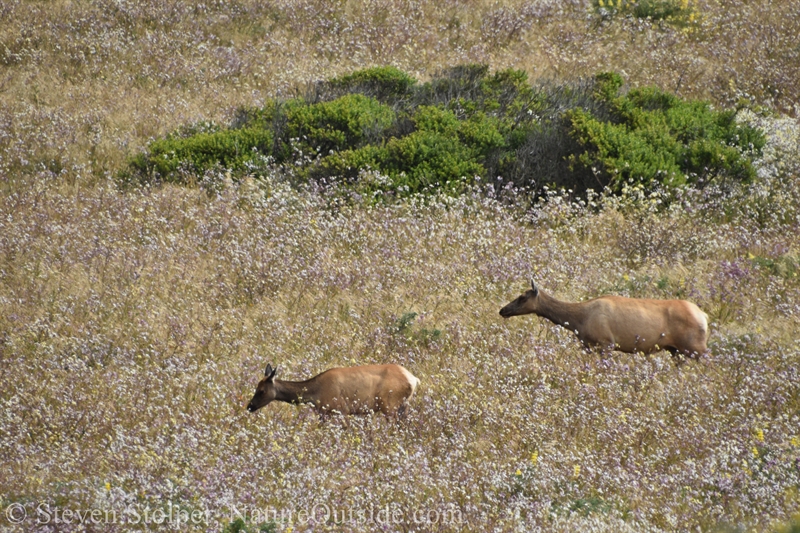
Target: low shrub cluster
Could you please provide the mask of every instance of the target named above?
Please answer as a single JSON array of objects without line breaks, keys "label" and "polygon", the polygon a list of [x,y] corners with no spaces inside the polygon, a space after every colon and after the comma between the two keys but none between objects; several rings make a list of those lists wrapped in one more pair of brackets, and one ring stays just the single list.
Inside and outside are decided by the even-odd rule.
[{"label": "low shrub cluster", "polygon": [[716,175],[722,175],[748,183],[756,174],[750,158],[746,154],[760,153],[765,143],[765,136],[755,128],[737,125],[734,111],[715,112],[705,102],[687,101],[654,88],[634,89],[624,95],[618,95],[624,80],[617,74],[605,74],[597,77],[596,96],[609,106],[611,121],[578,108],[569,110],[566,115],[571,125],[570,132],[586,150],[568,156],[571,163],[600,171],[608,185],[619,191],[624,183],[634,181],[641,182],[648,188],[657,183],[668,185],[683,185]]},{"label": "low shrub cluster", "polygon": [[616,15],[628,16],[655,21],[661,21],[678,26],[685,26],[696,21],[696,14],[688,0],[594,0],[593,4],[595,9],[601,16],[608,17]]},{"label": "low shrub cluster", "polygon": [[[444,71],[424,85],[391,66],[368,69],[315,85],[305,97],[271,103],[260,109],[241,109],[232,127],[188,134],[184,132],[151,143],[148,151],[133,158],[124,174],[135,179],[191,182],[193,175],[217,168],[240,175],[258,173],[266,165],[282,165],[302,180],[327,181],[341,177],[366,193],[378,190],[403,195],[434,189],[457,193],[475,177],[495,179],[535,191],[544,186],[569,188],[581,193],[590,188],[620,191],[624,183],[641,182],[647,189],[657,185],[678,186],[720,176],[748,182],[754,175],[751,160],[764,146],[764,136],[755,128],[735,122],[735,111],[715,111],[706,102],[686,100],[652,87],[622,91],[624,82],[620,75],[606,72],[584,83],[531,85],[524,71],[506,70],[490,73],[484,65],[467,65]],[[359,179],[366,169],[373,169],[388,180]]]},{"label": "low shrub cluster", "polygon": [[273,142],[272,133],[269,129],[255,128],[220,129],[216,127],[213,131],[198,132],[186,137],[175,134],[151,143],[147,154],[139,154],[130,160],[130,169],[144,179],[163,178],[168,181],[193,182],[196,178],[198,172],[215,167],[236,172],[249,170],[263,154],[271,152]]}]

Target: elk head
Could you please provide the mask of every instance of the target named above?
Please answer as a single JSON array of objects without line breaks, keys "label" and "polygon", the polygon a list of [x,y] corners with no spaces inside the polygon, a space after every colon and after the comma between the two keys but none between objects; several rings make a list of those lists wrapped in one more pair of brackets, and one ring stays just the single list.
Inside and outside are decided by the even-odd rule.
[{"label": "elk head", "polygon": [[274,370],[269,363],[266,368],[264,377],[259,383],[253,397],[250,401],[247,407],[247,411],[254,412],[267,405],[275,399],[277,394],[274,381],[274,377],[277,371],[277,366]]},{"label": "elk head", "polygon": [[505,318],[526,314],[535,313],[538,307],[538,301],[539,291],[533,279],[531,279],[531,288],[514,300],[505,306],[500,311],[500,315]]}]

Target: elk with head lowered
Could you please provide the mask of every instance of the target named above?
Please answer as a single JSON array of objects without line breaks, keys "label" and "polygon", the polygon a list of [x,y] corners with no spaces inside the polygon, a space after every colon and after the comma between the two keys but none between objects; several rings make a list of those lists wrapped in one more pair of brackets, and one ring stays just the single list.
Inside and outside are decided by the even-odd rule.
[{"label": "elk with head lowered", "polygon": [[403,415],[408,402],[420,381],[403,367],[395,364],[384,364],[330,369],[308,380],[296,382],[275,379],[277,368],[267,365],[264,377],[259,383],[255,393],[246,408],[252,413],[275,400],[294,404],[311,403],[320,414],[336,412],[343,414],[364,414],[380,411],[387,415]]},{"label": "elk with head lowered", "polygon": [[708,352],[706,343],[709,335],[707,315],[691,302],[680,300],[635,299],[609,295],[578,303],[563,302],[538,289],[535,282],[531,279],[531,288],[501,309],[499,314],[504,318],[532,313],[543,317],[558,325],[575,332],[580,340],[588,349],[615,350],[630,353],[652,353],[662,350],[668,350],[679,363],[686,357],[696,358]]}]

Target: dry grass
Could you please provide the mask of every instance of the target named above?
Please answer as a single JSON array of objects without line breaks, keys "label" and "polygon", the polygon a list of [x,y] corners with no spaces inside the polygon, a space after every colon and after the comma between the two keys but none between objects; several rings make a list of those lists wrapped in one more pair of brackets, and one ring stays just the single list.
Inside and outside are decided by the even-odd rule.
[{"label": "dry grass", "polygon": [[[374,64],[392,64],[421,76],[465,60],[525,68],[536,76],[566,77],[619,68],[635,84],[647,83],[725,104],[742,97],[791,113],[798,96],[797,2],[695,4],[701,20],[686,30],[643,20],[590,18],[588,3],[458,2],[134,2],[6,2],[0,8],[0,373],[0,487],[2,531],[32,531],[220,530],[241,514],[249,528],[272,519],[276,531],[537,531],[608,531],[765,530],[787,521],[800,506],[800,351],[796,336],[800,311],[800,193],[797,121],[749,116],[770,131],[758,183],[745,191],[688,191],[668,208],[634,190],[585,205],[554,194],[545,205],[507,205],[485,189],[458,199],[433,197],[377,207],[328,192],[293,190],[277,174],[222,187],[218,194],[176,186],[121,192],[106,178],[147,141],[191,121],[228,119],[238,104],[254,105],[313,80]],[[712,358],[676,368],[667,355],[585,354],[571,334],[529,316],[502,321],[497,310],[522,290],[531,271],[543,288],[572,301],[607,293],[693,300],[712,317]],[[281,378],[300,379],[334,365],[398,362],[423,380],[407,420],[399,424],[379,416],[320,422],[309,409],[274,404],[252,416],[243,409],[267,362],[280,365]],[[23,507],[29,516],[19,526],[10,522]],[[177,524],[202,511],[207,513],[196,524]]]}]

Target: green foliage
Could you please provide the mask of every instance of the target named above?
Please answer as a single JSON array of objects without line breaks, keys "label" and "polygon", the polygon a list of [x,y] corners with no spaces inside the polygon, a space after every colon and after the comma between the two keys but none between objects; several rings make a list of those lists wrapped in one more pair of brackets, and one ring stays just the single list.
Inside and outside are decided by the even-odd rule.
[{"label": "green foliage", "polygon": [[232,126],[233,129],[249,128],[268,129],[273,129],[280,116],[280,105],[274,100],[269,100],[264,107],[259,108],[247,107],[242,107],[237,110]]},{"label": "green foliage", "polygon": [[493,148],[502,146],[503,138],[497,130],[497,121],[482,114],[475,114],[469,120],[460,121],[453,112],[435,107],[423,106],[418,109],[413,118],[417,130],[401,138],[392,138],[386,144],[378,162],[398,186],[406,186],[410,192],[418,192],[431,185],[444,185],[462,178],[486,174],[482,162]]},{"label": "green foliage", "polygon": [[687,101],[654,88],[634,89],[624,95],[618,95],[623,80],[616,74],[605,74],[597,77],[596,97],[607,103],[612,115],[612,120],[600,120],[587,110],[573,109],[566,114],[571,126],[570,133],[585,150],[568,156],[573,167],[582,166],[601,176],[601,180],[618,193],[625,183],[641,183],[647,187],[660,183],[671,186],[685,185],[713,175],[719,175],[747,182],[756,176],[750,160],[744,154],[761,151],[766,140],[759,131],[749,126],[737,125],[732,111],[719,112],[712,110],[706,102]]},{"label": "green foliage", "polygon": [[324,87],[329,91],[337,91],[344,94],[349,93],[360,93],[373,97],[382,102],[401,98],[408,95],[413,87],[417,82],[414,78],[392,66],[384,66],[365,69],[354,72],[350,74],[331,79]]},{"label": "green foliage", "polygon": [[437,328],[432,329],[424,328],[412,328],[415,320],[419,314],[415,312],[405,312],[395,323],[393,329],[399,334],[410,340],[423,345],[428,346],[432,343],[442,339],[442,331]]},{"label": "green foliage", "polygon": [[[390,178],[393,189],[404,194],[420,192],[430,187],[458,192],[460,178],[484,175],[486,170],[482,163],[492,151],[504,144],[504,137],[499,131],[499,121],[482,113],[476,113],[467,120],[460,121],[452,111],[433,106],[421,106],[416,111],[411,120],[415,128],[413,132],[402,137],[392,137],[380,147],[371,146],[339,153],[326,158],[315,171],[316,176],[339,174],[354,178],[360,168],[370,167],[378,169]],[[371,184],[362,184],[366,190],[371,189]]]},{"label": "green foliage", "polygon": [[246,169],[248,163],[257,163],[260,157],[270,153],[273,141],[271,131],[259,128],[245,128],[198,133],[187,137],[172,136],[150,143],[147,154],[140,154],[131,159],[129,172],[125,176],[138,177],[141,181],[154,180],[185,183],[198,174],[213,167],[219,167],[235,171]]},{"label": "green foliage", "polygon": [[605,17],[615,15],[632,16],[638,18],[665,22],[682,27],[694,21],[695,13],[688,0],[594,0],[593,5],[596,12]]},{"label": "green foliage", "polygon": [[[192,183],[194,175],[215,167],[239,175],[258,172],[266,161],[282,166],[302,181],[343,179],[358,191],[368,193],[379,191],[401,196],[439,189],[456,195],[477,176],[537,191],[546,186],[571,189],[578,193],[607,186],[618,193],[626,183],[638,183],[649,189],[659,185],[680,186],[719,176],[745,182],[755,176],[750,158],[764,147],[764,136],[755,128],[736,124],[733,111],[714,111],[706,102],[688,101],[650,86],[623,93],[624,79],[617,73],[602,73],[587,82],[531,85],[525,72],[511,69],[490,73],[486,65],[464,65],[443,71],[424,85],[393,67],[365,69],[321,83],[307,97],[269,103],[261,109],[240,109],[230,130],[209,123],[181,130],[150,145],[147,152],[132,159],[126,174],[150,179]],[[367,169],[384,177],[380,179],[365,179]]]},{"label": "green foliage", "polygon": [[307,152],[324,154],[360,146],[367,142],[379,140],[383,133],[395,120],[395,115],[391,108],[381,104],[376,99],[357,94],[350,94],[329,102],[325,102],[309,105],[301,100],[291,101],[286,110],[287,124],[285,132],[289,139],[294,138],[298,139]]},{"label": "green foliage", "polygon": [[597,100],[608,102],[615,98],[625,83],[623,79],[618,73],[612,72],[603,72],[595,75],[595,85],[593,89],[593,93]]},{"label": "green foliage", "polygon": [[682,16],[688,11],[688,7],[684,8],[680,1],[672,0],[639,0],[633,4],[631,11],[633,15],[639,18],[649,18],[653,20],[671,20]]},{"label": "green foliage", "polygon": [[752,264],[768,274],[788,279],[796,278],[800,269],[800,257],[798,257],[787,254],[776,258],[764,257],[759,255],[755,256],[751,255],[749,258]]},{"label": "green foliage", "polygon": [[594,496],[586,498],[580,498],[571,503],[569,507],[569,512],[577,513],[583,516],[588,516],[594,513],[606,514],[611,510],[611,506],[601,498]]},{"label": "green foliage", "polygon": [[472,65],[459,66],[443,71],[435,78],[421,87],[416,95],[416,102],[420,105],[439,105],[447,107],[462,116],[468,116],[475,112],[480,111],[510,118],[522,111],[525,106],[529,106],[538,96],[529,83],[527,73],[521,70],[509,69],[490,74],[486,65]]},{"label": "green foliage", "polygon": [[485,169],[475,158],[469,147],[462,143],[454,131],[441,131],[421,129],[402,138],[392,138],[380,153],[379,167],[393,178],[395,185],[408,187],[408,192],[419,192],[429,185],[445,185],[462,177],[470,177],[484,173]]}]

